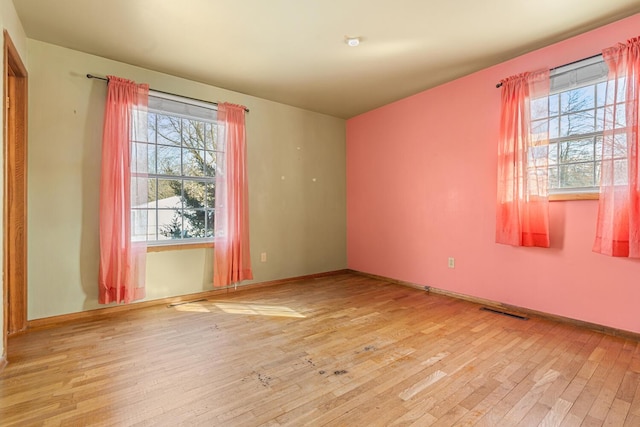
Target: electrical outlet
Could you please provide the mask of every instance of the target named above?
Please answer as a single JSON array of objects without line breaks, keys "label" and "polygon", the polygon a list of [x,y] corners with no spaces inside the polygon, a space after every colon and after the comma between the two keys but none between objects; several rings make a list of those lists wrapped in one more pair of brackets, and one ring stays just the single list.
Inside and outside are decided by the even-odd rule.
[{"label": "electrical outlet", "polygon": [[267,262],[267,254],[266,252],[262,252],[260,256],[261,263],[262,262]]},{"label": "electrical outlet", "polygon": [[454,257],[449,257],[448,260],[448,268],[455,268],[455,261]]}]

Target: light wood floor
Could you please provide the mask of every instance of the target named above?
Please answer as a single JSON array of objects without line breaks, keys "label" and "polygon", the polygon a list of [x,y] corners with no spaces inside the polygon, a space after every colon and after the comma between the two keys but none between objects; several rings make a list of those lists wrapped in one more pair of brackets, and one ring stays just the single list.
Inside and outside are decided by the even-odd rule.
[{"label": "light wood floor", "polygon": [[640,349],[637,342],[540,319],[520,320],[481,310],[475,304],[355,275],[342,275],[246,291],[176,307],[156,306],[26,333],[9,339],[9,364],[0,375],[0,425],[171,425],[244,426],[265,425],[322,426],[451,425],[508,426],[640,425]]}]

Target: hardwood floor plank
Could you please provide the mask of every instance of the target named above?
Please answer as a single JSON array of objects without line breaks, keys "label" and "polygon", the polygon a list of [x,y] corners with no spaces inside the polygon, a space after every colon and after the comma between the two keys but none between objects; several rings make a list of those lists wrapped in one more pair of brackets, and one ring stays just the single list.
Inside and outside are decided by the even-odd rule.
[{"label": "hardwood floor plank", "polygon": [[435,371],[424,378],[419,382],[413,385],[399,394],[400,398],[405,401],[411,398],[421,391],[435,383],[441,379],[447,376],[447,373],[439,370]]},{"label": "hardwood floor plank", "polygon": [[632,427],[640,425],[640,416],[633,414],[629,413],[626,418],[624,422],[624,427]]},{"label": "hardwood floor plank", "polygon": [[612,404],[609,410],[603,423],[603,425],[612,426],[621,426],[623,425],[629,411],[630,403],[624,401],[620,399],[615,399]]},{"label": "hardwood floor plank", "polygon": [[[603,422],[614,400],[617,391],[622,381],[627,365],[623,362],[617,364],[617,360],[621,354],[622,342],[616,339],[613,344],[606,353],[600,363],[606,368],[602,371],[606,371],[605,376],[602,380],[594,384],[594,393],[596,396],[595,401],[588,413],[590,417]],[[596,394],[596,387],[600,387]]]},{"label": "hardwood floor plank", "polygon": [[365,426],[388,425],[401,426],[604,425],[640,425],[640,347],[637,342],[534,317],[524,321],[481,310],[477,304],[350,273],[216,295],[208,300],[173,307],[147,306],[58,324],[10,337],[8,348],[9,363],[0,374],[0,424],[4,426],[43,425],[156,425],[295,426],[308,425]]},{"label": "hardwood floor plank", "polygon": [[554,405],[551,409],[545,416],[539,424],[540,427],[546,427],[559,426],[569,411],[571,407],[572,403],[560,398],[556,401]]}]

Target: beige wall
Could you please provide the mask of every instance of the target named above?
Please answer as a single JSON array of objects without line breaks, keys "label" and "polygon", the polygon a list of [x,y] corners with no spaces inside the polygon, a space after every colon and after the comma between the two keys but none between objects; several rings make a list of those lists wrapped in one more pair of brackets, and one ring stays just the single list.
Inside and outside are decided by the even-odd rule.
[{"label": "beige wall", "polygon": [[[344,120],[264,100],[28,39],[29,79],[29,260],[29,320],[97,308],[98,224],[98,195],[103,107],[106,91],[106,82],[85,78],[86,73],[101,75],[111,74],[150,84],[151,88],[213,101],[226,101],[246,105],[251,111],[247,117],[251,244],[255,281],[260,282],[346,268],[345,125]],[[147,300],[186,294],[212,289],[212,250],[194,249],[149,254],[147,268]],[[267,263],[260,262],[260,252],[267,252]]]},{"label": "beige wall", "polygon": [[[24,30],[15,10],[12,0],[0,0],[0,27],[8,32],[11,39],[19,53],[24,64],[28,69],[26,46],[27,41]],[[4,296],[4,292],[0,292],[0,321],[3,322],[3,338],[6,331],[6,325],[4,325]],[[0,201],[4,198],[3,192],[4,178],[3,163],[0,163]],[[4,339],[0,339],[0,358],[4,357],[6,353],[4,346]],[[4,147],[4,133],[0,131],[0,146]],[[4,222],[3,213],[3,209],[0,209],[0,224]],[[1,128],[4,129],[4,116],[0,114]],[[0,88],[3,88],[3,73],[0,73]],[[2,226],[0,229],[0,242],[2,242],[4,238]],[[3,245],[0,244],[0,261],[3,256]],[[0,273],[0,289],[3,289],[2,275]],[[3,64],[4,60],[4,49],[0,55]]]}]

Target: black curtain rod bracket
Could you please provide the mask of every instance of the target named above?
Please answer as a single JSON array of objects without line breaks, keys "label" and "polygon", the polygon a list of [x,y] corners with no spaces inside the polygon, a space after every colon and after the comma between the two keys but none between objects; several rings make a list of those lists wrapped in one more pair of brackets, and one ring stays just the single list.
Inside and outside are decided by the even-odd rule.
[{"label": "black curtain rod bracket", "polygon": [[[218,103],[204,100],[196,98],[189,97],[168,92],[158,90],[149,88],[155,92],[163,94],[172,96],[176,96],[194,101],[201,102],[213,105],[218,107]],[[93,75],[89,73],[85,76],[90,79],[96,79],[108,82],[109,78]],[[245,112],[249,113],[249,109],[244,108]]]}]

